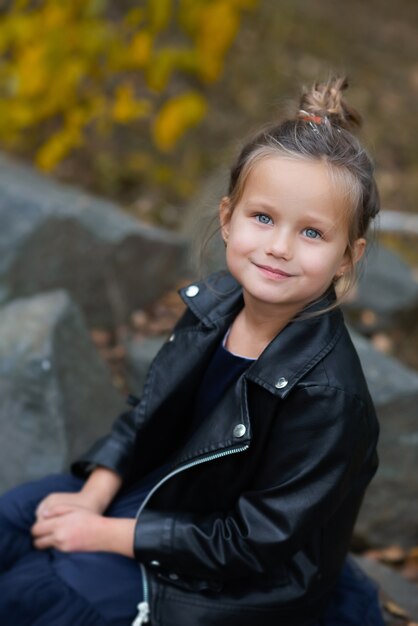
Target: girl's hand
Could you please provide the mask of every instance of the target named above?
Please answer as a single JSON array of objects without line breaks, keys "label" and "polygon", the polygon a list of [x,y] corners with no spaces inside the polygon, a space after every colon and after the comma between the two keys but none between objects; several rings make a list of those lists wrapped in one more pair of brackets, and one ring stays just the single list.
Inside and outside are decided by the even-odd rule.
[{"label": "girl's hand", "polygon": [[36,519],[38,520],[55,517],[57,508],[64,507],[67,511],[72,510],[84,509],[99,514],[103,513],[107,508],[118,491],[122,483],[122,479],[113,471],[103,467],[97,467],[86,481],[81,491],[73,493],[54,493],[49,495],[43,500],[39,504],[36,511]]},{"label": "girl's hand", "polygon": [[85,551],[83,552],[102,551],[115,552],[130,557],[134,556],[133,548],[134,538],[135,519],[123,519],[107,518],[86,509],[75,509],[63,506],[55,507],[55,516],[51,518],[38,520],[31,529],[35,548],[40,549],[53,548],[65,552]]},{"label": "girl's hand", "polygon": [[[37,521],[32,527],[31,532],[34,539],[34,546],[39,549],[54,548],[63,552],[82,551],[95,551],[100,549],[100,538],[102,533],[103,517],[85,508],[74,508],[71,503],[68,507],[57,503],[51,506],[49,516],[40,516]],[[54,494],[49,497],[53,503],[56,495],[58,500],[60,495],[79,495],[77,494]]]},{"label": "girl's hand", "polygon": [[36,519],[38,520],[51,518],[58,514],[57,510],[65,509],[68,511],[73,510],[84,509],[99,514],[103,512],[98,504],[88,496],[89,495],[80,491],[81,492],[69,493],[53,493],[49,495],[41,501],[36,510]]}]

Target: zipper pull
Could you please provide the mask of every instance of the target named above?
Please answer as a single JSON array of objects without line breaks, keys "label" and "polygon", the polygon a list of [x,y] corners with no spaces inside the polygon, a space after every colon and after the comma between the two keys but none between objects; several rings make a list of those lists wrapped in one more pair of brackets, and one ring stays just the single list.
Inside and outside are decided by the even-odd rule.
[{"label": "zipper pull", "polygon": [[149,622],[149,615],[150,611],[148,602],[142,601],[144,602],[139,603],[137,607],[138,609],[138,614],[135,620],[132,624],[132,626],[141,626],[141,625]]}]

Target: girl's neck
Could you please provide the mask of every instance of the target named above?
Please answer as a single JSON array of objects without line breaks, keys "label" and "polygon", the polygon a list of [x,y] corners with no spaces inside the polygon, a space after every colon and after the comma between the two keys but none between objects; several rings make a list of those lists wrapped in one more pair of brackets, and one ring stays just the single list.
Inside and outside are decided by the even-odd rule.
[{"label": "girl's neck", "polygon": [[233,322],[227,341],[227,347],[230,351],[249,358],[258,358],[267,346],[280,332],[289,322],[293,318],[297,311],[284,311],[279,315],[276,308],[255,306],[244,298],[245,305]]}]

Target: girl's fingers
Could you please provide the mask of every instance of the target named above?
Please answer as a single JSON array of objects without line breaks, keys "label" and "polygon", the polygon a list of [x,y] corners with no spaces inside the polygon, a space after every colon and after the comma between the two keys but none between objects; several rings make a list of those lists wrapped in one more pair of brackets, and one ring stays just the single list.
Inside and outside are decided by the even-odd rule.
[{"label": "girl's fingers", "polygon": [[48,548],[53,547],[53,539],[52,535],[46,535],[46,536],[34,539],[33,544],[35,548],[40,549],[44,549]]},{"label": "girl's fingers", "polygon": [[37,509],[35,515],[36,515],[36,519],[40,519],[45,518],[49,516],[50,512],[49,508],[43,507],[41,507]]},{"label": "girl's fingers", "polygon": [[79,493],[58,493],[58,492],[49,495],[40,502],[35,512],[37,518],[42,517],[48,517],[53,509],[58,506],[70,506],[74,508],[80,506],[79,497]]},{"label": "girl's fingers", "polygon": [[46,519],[55,517],[63,515],[68,513],[74,510],[74,507],[67,505],[54,505],[47,508],[41,510],[38,516],[37,514],[37,519]]},{"label": "girl's fingers", "polygon": [[39,504],[36,510],[36,516],[39,517],[44,517],[48,515],[51,509],[55,506],[54,501],[55,498],[52,498],[49,496]]},{"label": "girl's fingers", "polygon": [[54,531],[56,527],[57,523],[57,518],[69,512],[68,508],[64,509],[64,508],[59,509],[58,506],[53,516],[49,519],[42,519],[35,522],[31,529],[31,534],[35,537],[39,537],[47,535],[51,535]]},{"label": "girl's fingers", "polygon": [[48,506],[45,501],[42,501],[38,506],[35,511],[36,518],[44,516],[46,514],[48,510]]},{"label": "girl's fingers", "polygon": [[56,535],[56,523],[55,519],[50,521],[44,521],[38,522],[33,525],[31,529],[31,533],[33,538],[33,546],[37,549],[58,548],[57,540]]},{"label": "girl's fingers", "polygon": [[47,536],[47,535],[51,534],[54,525],[52,521],[40,521],[42,522],[37,522],[32,526],[31,531],[32,536],[36,538],[43,537]]},{"label": "girl's fingers", "polygon": [[100,516],[89,511],[80,509],[75,511],[70,507],[61,506],[54,509],[54,517],[47,519],[43,518],[35,522],[31,529],[34,547],[39,549],[48,548],[55,548],[58,550],[66,552],[73,551],[93,551],[100,541],[102,525]]},{"label": "girl's fingers", "polygon": [[73,508],[67,505],[58,505],[56,506],[50,507],[47,512],[48,513],[43,516],[49,518],[65,515],[74,510]]}]

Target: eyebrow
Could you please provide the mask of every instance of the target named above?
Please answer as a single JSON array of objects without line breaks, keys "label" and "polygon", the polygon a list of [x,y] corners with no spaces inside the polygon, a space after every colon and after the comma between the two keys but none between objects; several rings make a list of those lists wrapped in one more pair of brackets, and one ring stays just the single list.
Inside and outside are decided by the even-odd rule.
[{"label": "eyebrow", "polygon": [[318,224],[327,229],[328,230],[334,226],[335,225],[335,221],[331,220],[331,219],[319,216],[307,214],[303,216],[303,221],[310,222],[314,224]]},{"label": "eyebrow", "polygon": [[249,209],[259,210],[260,209],[264,209],[268,211],[277,211],[276,207],[275,206],[268,203],[269,202],[261,201],[254,200],[252,201],[248,201],[245,203],[245,207]]}]

